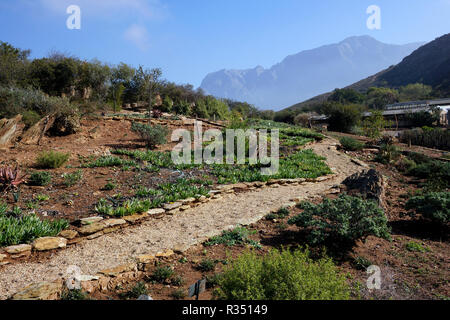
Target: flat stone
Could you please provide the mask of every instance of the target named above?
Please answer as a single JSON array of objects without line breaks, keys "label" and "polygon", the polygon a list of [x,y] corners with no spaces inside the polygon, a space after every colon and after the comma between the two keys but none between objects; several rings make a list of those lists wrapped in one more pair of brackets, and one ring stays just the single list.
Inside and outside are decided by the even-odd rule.
[{"label": "flat stone", "polygon": [[180,200],[180,201],[182,204],[186,204],[191,203],[196,201],[196,199],[194,198],[186,198],[188,199]]},{"label": "flat stone", "polygon": [[174,251],[169,249],[163,252],[158,252],[155,256],[155,257],[160,258],[169,257],[173,255],[174,255]]},{"label": "flat stone", "polygon": [[278,188],[281,186],[278,184],[271,184],[270,187],[273,188]]},{"label": "flat stone", "polygon": [[147,295],[140,295],[137,300],[153,300],[153,298],[151,296]]},{"label": "flat stone", "polygon": [[181,243],[177,244],[173,247],[173,252],[177,254],[182,254],[188,250],[189,249],[189,245]]},{"label": "flat stone", "polygon": [[183,205],[181,202],[176,202],[172,203],[166,204],[164,206],[164,209],[169,211],[178,208]]},{"label": "flat stone", "polygon": [[202,196],[198,198],[197,201],[198,202],[206,202],[208,198],[206,196]]},{"label": "flat stone", "polygon": [[152,209],[147,212],[148,215],[151,216],[164,214],[166,210],[162,208],[155,208],[157,209]]},{"label": "flat stone", "polygon": [[87,238],[88,240],[92,240],[97,238],[103,235],[104,234],[101,230],[100,232],[95,233],[88,236]]},{"label": "flat stone", "polygon": [[208,192],[210,195],[214,195],[219,194],[223,191],[219,190],[211,190]]},{"label": "flat stone", "polygon": [[230,185],[232,189],[247,189],[248,187],[249,186],[244,183],[238,183],[236,184]]},{"label": "flat stone", "polygon": [[18,244],[20,245],[15,245],[7,247],[4,248],[5,251],[10,254],[15,254],[22,253],[27,251],[31,251],[31,245],[25,244]]},{"label": "flat stone", "polygon": [[121,227],[119,226],[113,226],[115,227],[111,227],[103,229],[103,234],[107,234],[115,232],[119,230],[120,230]]},{"label": "flat stone", "polygon": [[100,216],[93,216],[95,217],[91,217],[80,219],[80,223],[83,225],[90,225],[90,224],[98,222],[103,220],[104,218]]},{"label": "flat stone", "polygon": [[297,203],[292,201],[293,202],[290,202],[283,204],[282,208],[290,209],[296,206]]},{"label": "flat stone", "polygon": [[260,188],[264,186],[265,184],[266,186],[266,183],[257,181],[258,182],[254,182],[254,186],[258,188]]},{"label": "flat stone", "polygon": [[123,217],[123,219],[129,223],[133,223],[132,224],[140,221],[148,217],[148,214],[146,213],[142,214],[139,215],[137,213],[136,215],[128,216]]},{"label": "flat stone", "polygon": [[105,274],[104,275],[116,277],[118,275],[125,272],[134,271],[136,266],[134,265],[136,264],[128,264],[124,265],[121,265],[114,268],[108,269],[103,270],[98,273],[103,274]]},{"label": "flat stone", "polygon": [[145,264],[153,262],[156,258],[155,255],[152,255],[149,254],[145,255],[140,255],[136,258],[139,263],[143,263]]},{"label": "flat stone", "polygon": [[179,210],[181,211],[185,211],[191,208],[191,206],[189,205],[184,205],[180,207]]},{"label": "flat stone", "polygon": [[96,280],[100,279],[99,278],[99,276],[83,275],[79,275],[75,276],[76,280],[80,281],[81,282]]},{"label": "flat stone", "polygon": [[64,230],[60,232],[59,235],[60,236],[69,240],[71,240],[77,237],[78,236],[78,232],[74,230]]},{"label": "flat stone", "polygon": [[0,262],[2,262],[5,258],[9,257],[8,256],[4,254],[0,254]]},{"label": "flat stone", "polygon": [[108,219],[101,222],[106,226],[104,227],[112,227],[126,224],[126,221],[123,219]]},{"label": "flat stone", "polygon": [[65,248],[67,243],[67,239],[60,237],[42,237],[35,240],[32,245],[34,250],[40,251],[44,251],[61,248]]},{"label": "flat stone", "polygon": [[222,196],[218,194],[217,194],[213,196],[212,195],[212,199],[216,199],[215,200],[223,198],[222,197]]},{"label": "flat stone", "polygon": [[15,294],[10,298],[13,300],[56,300],[60,295],[62,291],[62,284],[61,280],[56,282],[42,282],[30,285],[21,290]]},{"label": "flat stone", "polygon": [[85,235],[90,235],[98,232],[104,229],[105,227],[105,225],[101,222],[98,222],[86,225],[85,225],[79,228],[79,230],[80,234]]},{"label": "flat stone", "polygon": [[297,178],[293,180],[297,181],[295,182],[301,183],[306,182],[306,179],[304,178]]}]

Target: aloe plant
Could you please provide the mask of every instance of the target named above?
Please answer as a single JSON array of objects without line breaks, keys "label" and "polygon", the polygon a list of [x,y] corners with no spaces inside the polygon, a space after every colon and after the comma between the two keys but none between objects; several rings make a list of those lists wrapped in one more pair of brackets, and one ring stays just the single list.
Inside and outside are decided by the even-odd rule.
[{"label": "aloe plant", "polygon": [[15,169],[14,169],[8,166],[9,167],[0,167],[0,190],[5,191],[16,188],[21,184],[25,182],[26,181],[22,178],[26,175],[19,177],[20,172],[17,166]]}]

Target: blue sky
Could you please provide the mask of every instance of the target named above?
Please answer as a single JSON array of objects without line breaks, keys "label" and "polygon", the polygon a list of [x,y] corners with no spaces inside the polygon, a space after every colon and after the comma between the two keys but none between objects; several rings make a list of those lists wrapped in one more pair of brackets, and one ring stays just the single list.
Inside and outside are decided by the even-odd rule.
[{"label": "blue sky", "polygon": [[[137,66],[141,64],[147,67],[161,67],[166,79],[180,83],[190,83],[197,87],[206,74],[225,68],[230,69],[252,68],[258,65],[268,68],[288,55],[327,44],[338,42],[349,36],[366,34],[386,43],[401,44],[420,41],[429,41],[450,31],[450,0],[259,0],[0,0],[0,39],[21,48],[32,50],[32,57],[43,57],[53,50],[70,53],[86,60],[94,58],[113,64],[124,62]],[[81,30],[70,30],[66,28],[67,7],[73,4],[81,7]],[[381,7],[381,30],[369,30],[366,25],[367,15],[366,10],[371,4]]]}]

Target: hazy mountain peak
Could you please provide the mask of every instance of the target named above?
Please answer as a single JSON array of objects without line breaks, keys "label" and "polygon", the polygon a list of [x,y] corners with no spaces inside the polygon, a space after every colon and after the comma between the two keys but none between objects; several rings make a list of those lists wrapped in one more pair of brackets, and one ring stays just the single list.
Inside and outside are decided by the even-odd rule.
[{"label": "hazy mountain peak", "polygon": [[349,37],[338,43],[322,46],[318,48],[304,51],[288,56],[279,63],[268,69],[258,66],[252,69],[238,70],[222,70],[208,74],[202,82],[201,87],[204,91],[215,96],[248,102],[263,108],[272,108],[276,110],[333,89],[346,86],[380,71],[390,66],[398,63],[416,49],[423,43],[416,43],[404,45],[394,45],[382,43],[370,36],[363,35]]}]

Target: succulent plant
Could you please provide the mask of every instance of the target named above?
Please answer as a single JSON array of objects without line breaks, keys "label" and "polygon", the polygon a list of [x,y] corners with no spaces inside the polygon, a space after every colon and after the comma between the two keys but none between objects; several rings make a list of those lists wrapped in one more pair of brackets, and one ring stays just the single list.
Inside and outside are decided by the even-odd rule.
[{"label": "succulent plant", "polygon": [[4,191],[10,189],[15,189],[21,184],[25,182],[25,180],[23,179],[25,175],[21,177],[19,176],[20,172],[17,166],[15,169],[14,169],[8,166],[9,167],[0,167],[0,190]]}]

